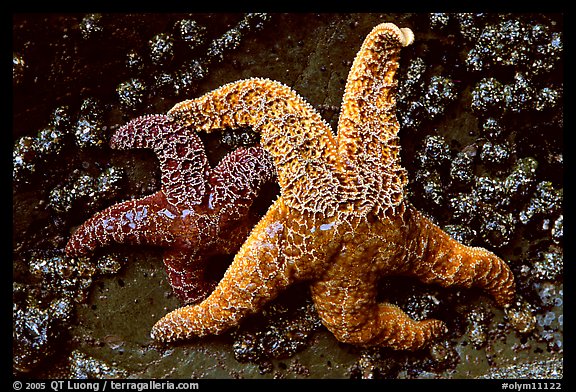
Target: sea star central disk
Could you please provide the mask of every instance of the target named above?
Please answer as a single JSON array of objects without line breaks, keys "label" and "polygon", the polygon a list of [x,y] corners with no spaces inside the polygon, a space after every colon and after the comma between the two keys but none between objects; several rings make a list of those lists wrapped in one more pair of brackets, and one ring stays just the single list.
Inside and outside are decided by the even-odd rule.
[{"label": "sea star central disk", "polygon": [[112,137],[111,146],[118,149],[137,148],[146,148],[154,150],[160,161],[162,188],[158,192],[138,200],[129,200],[112,206],[94,216],[79,227],[67,244],[66,253],[71,256],[86,254],[98,247],[112,243],[145,244],[156,245],[164,248],[164,261],[172,288],[181,301],[185,303],[195,302],[205,297],[216,284],[204,279],[204,268],[208,256],[219,254],[231,254],[236,252],[247,236],[254,223],[249,209],[264,184],[273,180],[275,176],[275,170],[269,155],[260,147],[240,148],[225,156],[213,170],[209,166],[202,142],[191,128],[175,124],[164,115],[148,115],[133,120],[118,130]]},{"label": "sea star central disk", "polygon": [[385,275],[406,275],[444,286],[479,287],[494,297],[499,306],[511,304],[515,291],[513,275],[504,261],[485,249],[464,246],[450,237],[418,212],[404,197],[407,175],[400,162],[395,96],[399,51],[413,41],[412,30],[385,23],[374,28],[365,40],[353,64],[347,81],[336,138],[317,112],[291,89],[277,82],[265,79],[249,79],[230,83],[199,98],[179,103],[168,112],[175,122],[207,132],[225,128],[250,127],[261,135],[261,144],[273,157],[282,194],[252,231],[214,291],[201,303],[180,308],[168,314],[153,327],[152,334],[157,340],[168,341],[220,333],[237,324],[246,316],[258,311],[283,290],[297,281],[309,281],[314,302],[323,324],[342,342],[364,345],[383,345],[398,349],[419,349],[444,332],[444,323],[433,319],[414,321],[395,305],[376,301],[378,280]]}]

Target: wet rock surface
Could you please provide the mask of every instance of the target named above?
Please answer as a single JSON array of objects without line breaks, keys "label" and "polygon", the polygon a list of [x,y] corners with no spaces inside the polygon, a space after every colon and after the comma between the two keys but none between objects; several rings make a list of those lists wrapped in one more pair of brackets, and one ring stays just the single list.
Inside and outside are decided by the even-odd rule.
[{"label": "wet rock surface", "polygon": [[[16,376],[99,378],[107,377],[312,378],[529,378],[562,377],[563,333],[563,18],[555,14],[147,14],[90,14],[21,14],[13,17],[13,372]],[[221,336],[164,347],[150,340],[149,331],[156,320],[179,305],[171,293],[159,253],[155,248],[109,247],[86,259],[68,259],[62,251],[72,231],[95,212],[121,200],[141,197],[159,189],[158,165],[150,151],[112,151],[107,144],[112,132],[131,118],[147,113],[165,112],[177,101],[197,96],[230,81],[255,76],[270,77],[291,86],[316,107],[333,127],[337,124],[339,107],[349,67],[363,39],[373,26],[386,20],[414,29],[416,42],[402,51],[399,71],[398,104],[403,165],[409,170],[409,200],[451,234],[466,243],[489,248],[508,261],[518,281],[518,306],[505,313],[479,292],[426,286],[405,278],[386,277],[381,283],[381,297],[400,306],[416,319],[432,317],[444,320],[450,328],[447,337],[414,354],[379,348],[360,348],[338,343],[319,322],[306,289],[297,286],[235,330]],[[250,130],[203,136],[212,165],[228,150],[257,141]],[[278,189],[272,189],[256,208],[264,211]],[[219,275],[230,260],[215,260],[212,273]]]}]

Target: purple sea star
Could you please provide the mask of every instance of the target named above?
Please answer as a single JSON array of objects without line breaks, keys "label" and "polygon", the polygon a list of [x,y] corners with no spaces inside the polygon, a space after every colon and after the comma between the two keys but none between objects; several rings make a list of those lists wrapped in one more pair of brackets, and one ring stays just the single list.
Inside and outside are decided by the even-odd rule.
[{"label": "purple sea star", "polygon": [[159,159],[161,171],[161,189],[155,193],[137,200],[128,200],[114,205],[96,214],[77,229],[68,242],[65,252],[70,256],[87,255],[98,247],[116,243],[157,245],[165,250],[163,256],[170,283],[175,293],[182,302],[187,304],[199,301],[210,293],[216,283],[205,279],[204,269],[208,256],[235,253],[248,235],[256,219],[250,212],[250,207],[265,183],[270,182],[275,178],[275,168],[269,155],[260,147],[239,148],[225,156],[214,169],[210,169],[202,141],[191,127],[176,124],[163,115],[147,115],[135,119],[119,129],[112,137],[110,144],[115,149],[147,148],[153,150]]}]

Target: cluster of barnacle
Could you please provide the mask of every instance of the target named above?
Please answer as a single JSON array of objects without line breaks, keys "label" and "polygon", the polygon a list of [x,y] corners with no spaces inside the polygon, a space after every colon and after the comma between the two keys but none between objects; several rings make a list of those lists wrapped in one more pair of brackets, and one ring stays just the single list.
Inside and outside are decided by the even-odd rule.
[{"label": "cluster of barnacle", "polygon": [[34,294],[28,285],[13,283],[13,290],[13,368],[15,372],[28,373],[56,351],[54,343],[66,329],[61,327],[70,320],[73,307],[72,303],[68,300],[60,298],[44,303],[39,303],[34,300]]},{"label": "cluster of barnacle", "polygon": [[[97,261],[101,264],[111,260],[116,267],[99,266],[86,259],[72,259],[53,249],[31,249],[22,245],[23,252],[17,253],[14,263],[16,281],[14,285],[13,312],[14,334],[13,354],[15,371],[23,373],[31,371],[52,354],[67,327],[76,302],[85,299],[94,274],[116,272],[119,265],[112,254]],[[94,210],[100,207],[101,203],[116,196],[123,176],[122,170],[111,166],[95,175],[86,173],[71,177],[55,185],[52,178],[56,172],[47,169],[66,150],[74,146],[99,145],[103,143],[101,125],[97,103],[87,98],[82,104],[78,119],[73,123],[67,107],[58,107],[53,113],[48,124],[35,137],[25,136],[18,140],[13,151],[13,183],[28,189],[32,182],[46,184],[50,191],[44,192],[48,202],[42,204],[54,213],[52,225],[58,226],[56,215],[69,216],[70,212],[83,209]],[[53,247],[62,240],[57,233],[52,239],[42,239]],[[24,213],[17,213],[16,217],[24,217]],[[54,227],[46,233],[55,233]],[[35,197],[42,198],[42,194]]]},{"label": "cluster of barnacle", "polygon": [[102,111],[101,106],[94,98],[87,98],[82,101],[77,117],[73,120],[68,106],[59,106],[52,113],[46,126],[39,130],[36,136],[23,136],[15,142],[13,152],[13,179],[15,184],[28,183],[39,173],[45,176],[50,175],[50,172],[36,169],[56,161],[57,157],[67,148],[75,146],[80,148],[102,146],[106,143],[105,127],[102,120]]},{"label": "cluster of barnacle", "polygon": [[103,201],[108,201],[115,198],[118,194],[120,189],[120,184],[123,178],[123,169],[112,166],[105,169],[97,175],[84,174],[73,172],[70,178],[64,182],[57,185],[50,191],[48,204],[55,212],[68,214],[73,210],[78,210],[78,206],[82,206],[84,210],[95,211],[102,206]]},{"label": "cluster of barnacle", "polygon": [[87,258],[69,258],[59,251],[33,251],[23,260],[14,260],[15,264],[26,269],[17,273],[27,276],[27,284],[14,282],[13,289],[13,303],[14,343],[13,347],[14,369],[23,373],[31,371],[54,352],[60,338],[65,338],[76,304],[85,301],[88,295],[87,289],[91,286],[94,278],[99,275],[114,274],[118,272],[123,262],[122,258],[116,254],[108,254],[97,259],[95,263]]},{"label": "cluster of barnacle", "polygon": [[[140,108],[150,94],[164,97],[190,94],[197,83],[208,75],[209,66],[223,61],[225,54],[237,48],[246,34],[261,29],[270,18],[269,14],[255,13],[248,13],[238,23],[223,34],[212,39],[208,39],[207,28],[192,19],[180,19],[175,22],[172,31],[157,34],[150,38],[145,48],[128,50],[123,61],[129,78],[119,83],[116,88],[118,102],[124,110],[132,111]],[[105,145],[107,138],[104,118],[109,115],[95,97],[87,97],[82,102],[78,111],[75,124],[71,124],[72,118],[69,107],[63,106],[56,108],[46,128],[40,130],[36,137],[24,136],[15,142],[13,156],[15,182],[28,180],[27,174],[34,171],[37,163],[60,153],[69,133],[74,137],[76,145],[81,148]],[[84,41],[97,40],[107,30],[106,17],[99,14],[89,14],[82,19],[78,28]],[[23,85],[25,78],[31,79],[34,75],[27,75],[30,70],[23,55],[15,52],[13,56],[13,82],[16,87]],[[63,54],[62,62],[73,61]],[[112,64],[120,59],[109,59]],[[74,68],[82,68],[81,64]],[[59,57],[54,62],[59,63]]]},{"label": "cluster of barnacle", "polygon": [[[139,50],[132,49],[127,53],[126,65],[131,71],[131,78],[119,84],[116,89],[120,102],[125,108],[134,110],[139,108],[142,104],[146,95],[160,93],[164,96],[179,96],[191,94],[198,82],[202,80],[208,75],[210,66],[222,62],[227,52],[237,49],[247,33],[262,29],[265,23],[271,17],[267,14],[261,13],[248,13],[234,26],[221,35],[209,40],[206,27],[192,19],[181,19],[176,22],[170,32],[165,32],[154,35],[148,42],[148,46]],[[177,62],[176,58],[187,58],[191,59]]]},{"label": "cluster of barnacle", "polygon": [[[562,81],[551,75],[551,71],[561,66],[562,34],[551,30],[555,23],[551,20],[533,20],[528,16],[517,18],[509,15],[433,14],[430,19],[432,29],[445,29],[452,25],[459,29],[466,56],[455,57],[454,64],[444,64],[443,76],[428,76],[435,69],[424,67],[424,56],[410,58],[405,73],[401,76],[399,90],[400,119],[404,130],[415,133],[422,132],[419,128],[434,128],[437,116],[459,95],[465,99],[471,85],[469,111],[476,117],[480,130],[469,133],[477,139],[464,147],[452,147],[441,134],[430,134],[424,137],[416,154],[412,184],[415,198],[421,195],[421,201],[443,219],[447,230],[464,242],[498,248],[509,244],[518,228],[534,221],[542,221],[553,238],[561,237],[563,219],[561,210],[562,190],[554,182],[545,178],[553,167],[561,167],[561,148],[550,143],[546,155],[531,145],[530,137],[540,137],[533,129],[539,126],[556,134],[555,139],[561,138],[562,121],[561,117]],[[432,94],[443,99],[430,100],[431,92],[436,87],[438,79],[445,80],[442,91],[450,91],[450,94]],[[449,75],[451,71],[458,74],[459,83],[465,84],[456,91]],[[528,129],[521,121],[527,119],[533,122]],[[435,101],[437,107],[423,110],[426,106]]]},{"label": "cluster of barnacle", "polygon": [[447,106],[456,99],[457,95],[456,84],[451,78],[443,75],[436,75],[426,76],[427,68],[425,64],[425,60],[421,57],[416,57],[411,59],[400,77],[397,102],[398,102],[398,111],[397,115],[400,123],[403,129],[418,129],[423,121],[438,118],[445,113]]},{"label": "cluster of barnacle", "polygon": [[[239,361],[257,363],[262,374],[271,372],[273,368],[271,360],[288,358],[308,345],[312,333],[320,328],[321,322],[316,313],[313,303],[302,295],[286,293],[279,300],[272,303],[267,307],[262,316],[257,316],[233,333],[234,342],[233,347],[234,356]],[[299,293],[307,293],[307,290],[300,290]]]},{"label": "cluster of barnacle", "polygon": [[[562,186],[562,86],[561,73],[562,37],[555,19],[532,17],[513,18],[505,15],[491,20],[489,14],[477,17],[485,24],[473,23],[470,14],[458,19],[468,27],[472,24],[479,28],[468,30],[465,40],[472,44],[465,57],[465,65],[476,81],[471,91],[470,109],[477,118],[481,131],[475,142],[456,153],[450,164],[448,175],[442,184],[444,203],[437,206],[448,209],[446,229],[456,236],[462,233],[462,222],[474,231],[460,239],[499,250],[518,238],[517,234],[530,238],[532,245],[529,250],[519,253],[524,257],[512,263],[517,275],[520,292],[531,301],[538,325],[534,339],[546,342],[550,351],[562,350],[562,239],[563,235]],[[507,316],[514,322],[517,314],[513,312]]]},{"label": "cluster of barnacle", "polygon": [[[190,94],[196,83],[208,75],[209,66],[223,61],[226,53],[238,48],[244,37],[248,33],[260,30],[271,17],[264,13],[248,13],[236,24],[222,34],[210,39],[207,27],[192,18],[177,19],[169,31],[159,33],[149,38],[145,46],[131,49],[126,53],[125,65],[130,74],[130,78],[118,84],[116,90],[120,102],[125,108],[136,109],[143,104],[146,94],[161,93],[165,96],[172,95]],[[99,14],[88,14],[79,25],[85,40],[96,39],[105,29],[106,18]]]},{"label": "cluster of barnacle", "polygon": [[[444,138],[437,135],[427,135],[417,153],[419,167],[414,174],[414,185],[423,201],[432,210],[450,211],[438,216],[447,216],[444,226],[445,230],[462,242],[478,244],[496,249],[509,244],[517,231],[530,222],[541,220],[543,227],[549,227],[549,234],[555,238],[561,237],[563,219],[561,210],[562,196],[562,189],[555,188],[551,181],[538,179],[538,161],[532,156],[519,157],[511,143],[486,140],[482,140],[467,146],[458,152],[452,152]],[[483,129],[494,120],[489,118]]]},{"label": "cluster of barnacle", "polygon": [[[67,327],[76,302],[84,300],[95,274],[115,273],[119,267],[117,256],[109,255],[99,259],[97,265],[86,259],[72,259],[63,255],[62,249],[27,249],[23,246],[27,253],[19,253],[14,261],[16,281],[27,281],[27,284],[14,282],[13,318],[14,326],[14,344],[13,348],[14,370],[22,373],[31,371],[52,354]],[[52,225],[58,226],[59,217],[67,217],[75,210],[96,210],[104,202],[116,198],[123,175],[122,169],[111,166],[97,173],[77,173],[55,185],[53,179],[57,170],[48,170],[66,150],[76,147],[97,146],[104,144],[101,116],[98,103],[89,98],[82,102],[78,117],[72,122],[68,107],[60,106],[54,111],[47,126],[40,130],[36,137],[24,136],[18,140],[13,151],[13,174],[14,184],[28,189],[33,182],[47,184],[48,191],[44,193],[48,203],[43,203],[54,215]],[[43,239],[52,246],[63,241],[57,234],[52,240]],[[17,217],[23,217],[22,213],[17,213]],[[55,232],[53,227],[48,233]],[[68,170],[66,166],[59,170]],[[113,263],[108,267],[103,264]]]},{"label": "cluster of barnacle", "polygon": [[[432,34],[437,31],[441,33],[440,39],[431,38],[402,52],[397,101],[401,132],[416,141],[415,159],[403,160],[410,173],[409,199],[423,210],[431,213],[444,230],[463,243],[485,247],[509,255],[522,246],[522,237],[529,237],[533,244],[531,250],[516,251],[511,264],[518,279],[519,290],[536,316],[536,329],[533,318],[526,319],[527,312],[510,312],[507,316],[512,324],[525,326],[536,342],[544,342],[550,351],[562,351],[562,238],[563,234],[562,187],[562,63],[563,39],[558,17],[543,15],[470,14],[430,14],[428,18]],[[378,350],[366,350],[351,371],[352,377],[397,377],[404,372],[410,372],[422,365],[422,373],[431,367],[423,366],[427,359],[416,359],[405,369],[403,364],[387,370],[389,356]],[[465,337],[475,348],[483,348],[496,333],[490,329],[492,314],[485,309],[474,307],[463,318]],[[463,144],[450,140],[450,129],[440,123],[452,109],[475,121],[467,120],[465,124],[478,124],[476,129],[470,125]],[[428,304],[432,292],[426,291],[411,299],[413,303]],[[436,346],[430,348],[430,358],[449,367],[456,363],[433,354]],[[450,357],[450,348],[440,351]]]},{"label": "cluster of barnacle", "polygon": [[127,371],[124,370],[89,356],[79,351],[74,350],[69,357],[69,374],[72,379],[80,379],[125,378],[129,375]]},{"label": "cluster of barnacle", "polygon": [[57,352],[58,342],[69,337],[66,334],[71,325],[75,304],[85,300],[94,277],[98,275],[117,273],[123,263],[118,255],[110,254],[100,258],[96,264],[86,259],[72,259],[58,252],[34,252],[24,260],[14,262],[27,265],[27,284],[13,282],[13,369],[20,373],[29,373]]},{"label": "cluster of barnacle", "polygon": [[396,378],[402,368],[402,364],[396,358],[387,355],[377,348],[367,348],[361,351],[358,361],[349,368],[350,379],[377,379]]}]

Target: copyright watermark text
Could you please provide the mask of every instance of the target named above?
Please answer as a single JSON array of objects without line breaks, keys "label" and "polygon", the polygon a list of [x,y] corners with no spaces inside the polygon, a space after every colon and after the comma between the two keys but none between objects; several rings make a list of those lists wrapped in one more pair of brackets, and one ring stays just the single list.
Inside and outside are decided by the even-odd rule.
[{"label": "copyright watermark text", "polygon": [[527,390],[558,390],[562,389],[561,387],[561,383],[557,382],[527,382],[523,383],[514,381],[516,382],[506,382],[502,383],[501,389],[504,390],[520,391]]},{"label": "copyright watermark text", "polygon": [[151,390],[199,390],[199,384],[195,382],[160,380],[133,381],[129,380],[116,381],[112,380],[98,380],[94,381],[90,380],[64,380],[42,381],[33,382],[17,380],[13,382],[13,391],[39,391],[50,390],[55,392],[64,391],[92,391],[96,392],[107,391],[137,391],[139,392]]}]

